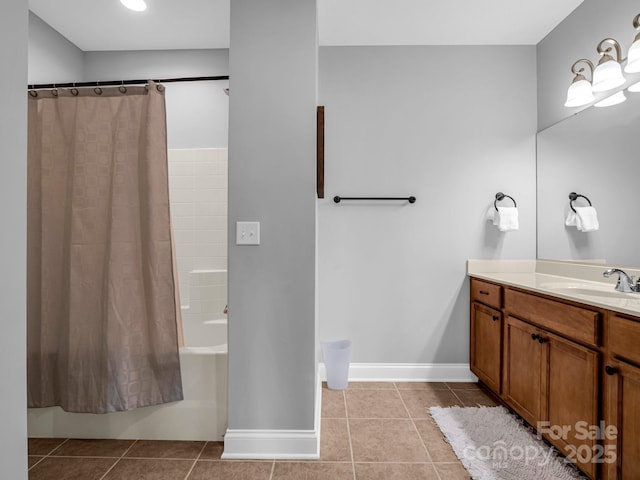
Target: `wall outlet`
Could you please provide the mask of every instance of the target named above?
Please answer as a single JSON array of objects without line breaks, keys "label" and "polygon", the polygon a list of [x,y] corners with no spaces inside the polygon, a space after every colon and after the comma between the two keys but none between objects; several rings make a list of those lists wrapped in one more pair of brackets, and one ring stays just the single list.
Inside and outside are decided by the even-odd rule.
[{"label": "wall outlet", "polygon": [[260,222],[240,222],[236,222],[236,245],[260,245]]}]

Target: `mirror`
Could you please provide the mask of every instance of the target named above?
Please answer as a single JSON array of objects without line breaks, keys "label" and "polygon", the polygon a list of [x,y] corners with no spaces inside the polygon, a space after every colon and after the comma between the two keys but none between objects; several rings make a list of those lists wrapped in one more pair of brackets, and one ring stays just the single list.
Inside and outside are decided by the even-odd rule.
[{"label": "mirror", "polygon": [[[640,94],[626,93],[627,101],[619,105],[603,108],[591,107],[538,133],[537,138],[537,254],[539,259],[570,260],[604,260],[608,263],[630,267],[640,267],[640,216],[638,195],[640,188]],[[589,198],[598,213],[599,231],[581,232],[575,227],[564,226],[569,209],[569,192],[576,192]],[[583,197],[573,202],[574,206],[589,206]]]}]

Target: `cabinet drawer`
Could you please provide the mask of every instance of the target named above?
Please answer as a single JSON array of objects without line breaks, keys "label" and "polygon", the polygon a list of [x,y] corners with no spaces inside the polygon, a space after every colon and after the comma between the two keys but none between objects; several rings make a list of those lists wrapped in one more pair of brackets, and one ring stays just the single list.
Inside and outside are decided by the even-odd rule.
[{"label": "cabinet drawer", "polygon": [[608,319],[608,342],[610,353],[627,359],[640,365],[640,351],[638,346],[640,345],[640,318],[636,321],[618,316],[611,313]]},{"label": "cabinet drawer", "polygon": [[471,281],[471,299],[492,307],[499,309],[502,307],[502,288],[498,285],[493,284],[472,278]]},{"label": "cabinet drawer", "polygon": [[505,309],[510,314],[529,321],[549,330],[566,336],[580,342],[595,346],[599,345],[599,326],[600,316],[598,312],[558,302],[517,291],[505,289]]}]

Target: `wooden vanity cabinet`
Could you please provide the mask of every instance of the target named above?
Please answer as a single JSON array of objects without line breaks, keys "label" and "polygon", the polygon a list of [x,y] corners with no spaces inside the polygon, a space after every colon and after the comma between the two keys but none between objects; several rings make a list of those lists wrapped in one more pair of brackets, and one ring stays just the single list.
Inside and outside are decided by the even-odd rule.
[{"label": "wooden vanity cabinet", "polygon": [[496,393],[500,393],[502,372],[501,368],[502,328],[502,315],[500,311],[485,306],[477,302],[473,302],[471,308],[471,336],[472,340],[470,353],[471,361],[471,370],[478,378]]},{"label": "wooden vanity cabinet", "polygon": [[505,332],[503,397],[512,408],[517,412],[530,424],[534,426],[542,417],[541,401],[542,397],[542,374],[543,370],[542,353],[542,345],[535,340],[539,332],[538,328],[509,315],[506,320]]},{"label": "wooden vanity cabinet", "polygon": [[[474,374],[516,412],[594,480],[640,480],[640,318],[576,302],[561,300],[521,289],[471,278],[471,368]],[[570,427],[563,435],[555,435],[561,427]]]},{"label": "wooden vanity cabinet", "polygon": [[559,438],[544,436],[566,456],[577,463],[584,472],[595,478],[597,466],[592,460],[598,453],[598,439],[594,436],[589,437],[585,435],[585,429],[598,425],[599,418],[599,390],[599,353],[576,343],[555,335],[542,333],[542,339],[547,341],[543,345],[546,362],[543,366],[546,395],[543,398],[542,417],[551,426],[559,425],[572,427]]},{"label": "wooden vanity cabinet", "polygon": [[[595,478],[597,465],[591,461],[597,440],[582,438],[584,433],[580,428],[598,424],[599,352],[595,349],[599,338],[600,316],[598,312],[505,288],[505,310],[507,315],[505,331],[503,397],[507,403],[565,455],[577,463],[584,472]],[[570,426],[562,435],[552,428]],[[595,346],[590,348],[577,342]],[[588,450],[588,454],[578,455]]]},{"label": "wooden vanity cabinet", "polygon": [[502,287],[475,279],[471,279],[471,319],[470,328],[471,332],[470,357],[470,364],[472,372],[493,391],[499,394],[501,390],[502,372],[502,343],[503,327],[501,307],[502,299]]},{"label": "wooden vanity cabinet", "polygon": [[[544,437],[556,446],[563,454],[576,461],[585,472],[594,477],[596,465],[592,463],[590,454],[581,458],[578,454],[586,443],[590,453],[595,447],[596,439],[584,439],[580,430],[576,430],[576,425],[598,425],[598,353],[585,347],[509,315],[506,320],[505,349],[505,379],[503,385],[503,399],[529,423],[541,431]],[[561,435],[549,427],[570,426],[570,430]]]},{"label": "wooden vanity cabinet", "polygon": [[615,426],[616,430],[615,439],[613,435],[607,435],[604,441],[605,449],[604,454],[612,455],[611,462],[604,463],[607,480],[633,480],[639,478],[640,474],[640,368],[624,362],[610,359],[605,366],[606,377],[605,424]]},{"label": "wooden vanity cabinet", "polygon": [[632,480],[640,477],[640,318],[624,316],[612,313],[608,316],[607,329],[608,356],[604,364],[605,384],[604,414],[606,425],[616,426],[617,436],[606,435],[605,444],[609,451],[613,451],[614,457],[612,463],[605,463],[607,480]]}]

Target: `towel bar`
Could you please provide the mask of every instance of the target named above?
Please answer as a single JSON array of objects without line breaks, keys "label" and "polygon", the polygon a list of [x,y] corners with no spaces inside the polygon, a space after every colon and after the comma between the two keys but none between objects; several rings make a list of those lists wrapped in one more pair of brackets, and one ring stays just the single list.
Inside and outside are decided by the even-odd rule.
[{"label": "towel bar", "polygon": [[573,202],[578,199],[577,198],[581,197],[585,199],[589,204],[589,206],[593,206],[590,200],[585,196],[581,194],[577,194],[576,192],[571,192],[569,195],[570,202],[570,206],[571,210],[575,213],[576,211],[573,205]]},{"label": "towel bar", "polygon": [[494,205],[495,210],[498,211],[497,205],[497,201],[500,201],[504,199],[504,198],[508,198],[512,200],[514,204],[514,207],[518,207],[514,198],[501,192],[497,192],[495,196]]},{"label": "towel bar", "polygon": [[343,200],[372,200],[376,201],[383,200],[405,200],[412,204],[416,202],[416,196],[402,197],[348,197],[334,196],[333,200],[335,203],[339,203]]}]

